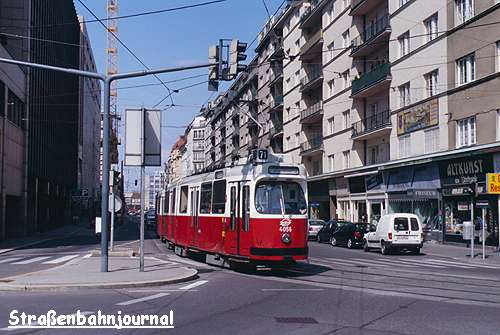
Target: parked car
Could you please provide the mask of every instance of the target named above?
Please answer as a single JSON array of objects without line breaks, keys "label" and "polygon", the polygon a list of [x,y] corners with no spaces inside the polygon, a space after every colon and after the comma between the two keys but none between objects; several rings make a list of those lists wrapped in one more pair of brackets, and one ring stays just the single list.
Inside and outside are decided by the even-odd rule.
[{"label": "parked car", "polygon": [[409,250],[415,253],[419,253],[423,245],[423,236],[422,225],[418,217],[414,214],[400,213],[395,213],[382,216],[379,221],[376,227],[372,225],[369,232],[365,234],[363,243],[365,252],[374,249],[380,249],[383,255],[389,254],[392,251]]},{"label": "parked car", "polygon": [[317,243],[330,242],[331,238],[334,232],[341,226],[349,223],[348,221],[338,220],[332,219],[328,221],[327,221],[325,225],[320,229],[317,235]]},{"label": "parked car", "polygon": [[332,235],[330,242],[333,246],[340,246],[338,245],[346,246],[350,249],[355,247],[359,247],[363,246],[364,239],[364,235],[366,231],[366,224],[360,223],[348,223],[339,227]]},{"label": "parked car", "polygon": [[326,223],[325,221],[317,219],[309,219],[308,222],[308,238],[311,239],[316,239],[319,231]]}]

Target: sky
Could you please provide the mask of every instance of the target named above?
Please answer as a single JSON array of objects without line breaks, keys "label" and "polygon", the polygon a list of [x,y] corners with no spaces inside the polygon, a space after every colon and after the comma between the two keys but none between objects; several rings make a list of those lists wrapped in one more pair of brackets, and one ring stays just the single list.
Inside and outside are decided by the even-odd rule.
[{"label": "sky", "polygon": [[[118,20],[118,37],[150,68],[172,67],[206,63],[209,46],[217,43],[220,38],[237,38],[241,41],[250,43],[260,31],[268,18],[264,2],[272,15],[284,0],[229,0],[222,2],[200,7]],[[174,104],[180,106],[172,107],[170,98],[164,101],[159,107],[171,107],[162,113],[162,162],[166,161],[171,148],[175,141],[213,93],[207,91],[207,84],[204,83],[181,91],[172,95]],[[151,83],[156,85],[139,88],[118,89],[118,112],[123,114],[123,110],[128,107],[152,107],[164,98],[168,93],[155,77],[151,76],[120,81],[117,88]],[[208,0],[118,0],[119,16],[201,3]],[[106,71],[107,56],[105,52],[107,40],[106,31],[102,25],[97,22],[88,22],[87,28],[97,66],[98,72],[102,73]],[[125,48],[118,46],[118,62],[119,72],[143,70],[143,66],[127,52]],[[198,69],[169,74],[158,75],[164,82],[192,76],[208,74],[207,69]],[[106,18],[107,0],[80,0],[100,18]],[[167,84],[170,89],[177,89],[206,81],[209,75]],[[135,189],[133,180],[138,179],[138,168],[126,168],[126,189]],[[77,13],[87,20],[95,19],[78,0],[74,0]],[[251,59],[256,42],[249,48],[247,61]]]}]

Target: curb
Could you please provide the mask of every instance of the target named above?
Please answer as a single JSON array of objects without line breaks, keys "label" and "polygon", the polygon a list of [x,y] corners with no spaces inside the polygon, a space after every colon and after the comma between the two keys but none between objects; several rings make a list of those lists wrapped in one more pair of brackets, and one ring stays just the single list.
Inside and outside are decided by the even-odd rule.
[{"label": "curb", "polygon": [[35,292],[38,291],[66,291],[71,290],[94,289],[116,289],[129,288],[146,287],[159,286],[180,283],[190,281],[198,278],[198,271],[190,268],[183,268],[189,271],[189,274],[168,279],[155,280],[132,282],[99,283],[85,284],[40,284],[32,285],[18,284],[20,285],[12,284],[0,285],[0,291],[6,292],[11,291]]}]

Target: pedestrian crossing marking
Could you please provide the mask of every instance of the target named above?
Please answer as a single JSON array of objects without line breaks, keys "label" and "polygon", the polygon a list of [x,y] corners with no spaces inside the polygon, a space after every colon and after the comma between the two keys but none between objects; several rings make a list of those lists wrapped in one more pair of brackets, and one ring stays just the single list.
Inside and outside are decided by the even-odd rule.
[{"label": "pedestrian crossing marking", "polygon": [[[384,258],[380,258],[379,257],[380,261],[384,261],[391,262],[398,265],[398,266],[402,266],[417,267],[422,266],[441,269],[446,268],[446,266],[441,265],[429,264],[426,262],[422,260],[405,259],[403,260],[401,259],[400,261],[394,260],[385,260]],[[407,264],[409,263],[417,263],[415,264]]]},{"label": "pedestrian crossing marking", "polygon": [[13,262],[17,260],[19,260],[23,258],[21,257],[11,257],[13,258],[8,258],[0,260],[0,264],[4,263]]},{"label": "pedestrian crossing marking", "polygon": [[58,258],[41,263],[43,264],[57,264],[68,261],[79,256],[78,254],[76,255],[69,255]]},{"label": "pedestrian crossing marking", "polygon": [[17,265],[22,265],[29,264],[42,261],[43,260],[50,258],[50,256],[43,256],[39,257],[31,258],[25,260],[12,263],[10,264]]},{"label": "pedestrian crossing marking", "polygon": [[[380,264],[389,265],[396,265],[400,267],[410,268],[414,268],[416,266],[397,262],[393,262],[388,260],[377,260],[369,259],[365,261],[368,264],[374,263],[376,265]],[[361,259],[356,259],[359,260],[363,260]]]}]

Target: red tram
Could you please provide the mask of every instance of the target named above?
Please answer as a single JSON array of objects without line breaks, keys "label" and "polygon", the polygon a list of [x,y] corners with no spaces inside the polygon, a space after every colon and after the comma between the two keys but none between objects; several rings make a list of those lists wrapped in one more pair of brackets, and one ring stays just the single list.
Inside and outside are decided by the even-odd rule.
[{"label": "red tram", "polygon": [[270,156],[275,162],[266,161],[259,163],[255,161],[183,178],[174,182],[157,195],[156,203],[157,219],[157,233],[178,255],[185,256],[190,252],[205,254],[207,263],[223,266],[230,266],[235,263],[258,263],[288,262],[307,259],[307,191],[306,174],[303,167],[284,163],[278,157]]}]

